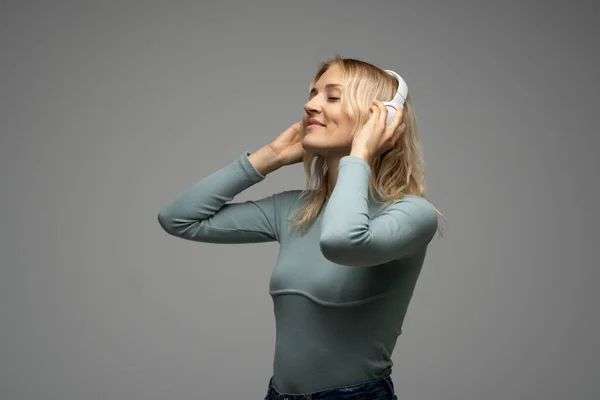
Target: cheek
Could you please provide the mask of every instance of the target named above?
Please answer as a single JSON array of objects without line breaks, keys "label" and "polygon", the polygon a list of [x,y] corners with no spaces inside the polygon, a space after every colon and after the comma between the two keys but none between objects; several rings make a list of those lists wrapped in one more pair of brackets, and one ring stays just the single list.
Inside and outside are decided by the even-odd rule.
[{"label": "cheek", "polygon": [[341,123],[339,127],[340,131],[343,132],[344,136],[348,139],[352,140],[352,136],[351,132],[353,128],[353,124],[352,120],[348,117],[346,117]]},{"label": "cheek", "polygon": [[330,136],[333,141],[340,145],[346,146],[352,142],[352,138],[350,134],[350,127],[345,125],[344,126],[338,125],[335,130]]}]

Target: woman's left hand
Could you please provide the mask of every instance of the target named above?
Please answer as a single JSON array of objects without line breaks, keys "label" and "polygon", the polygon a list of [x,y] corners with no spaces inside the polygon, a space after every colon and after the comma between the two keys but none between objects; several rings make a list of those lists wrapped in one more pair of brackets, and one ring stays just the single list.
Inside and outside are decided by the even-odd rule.
[{"label": "woman's left hand", "polygon": [[370,118],[359,133],[353,138],[352,145],[352,149],[350,155],[362,157],[369,162],[395,146],[405,129],[405,124],[401,123],[403,116],[403,108],[398,109],[390,124],[386,126],[386,122],[388,111],[386,107],[380,101],[375,99],[371,108],[372,114]]}]

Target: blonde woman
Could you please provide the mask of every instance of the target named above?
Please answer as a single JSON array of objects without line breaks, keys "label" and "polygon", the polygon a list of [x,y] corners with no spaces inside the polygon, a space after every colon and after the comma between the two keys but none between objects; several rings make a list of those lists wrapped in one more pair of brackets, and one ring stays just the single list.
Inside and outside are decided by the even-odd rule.
[{"label": "blonde woman", "polygon": [[[245,152],[227,165],[197,182],[159,212],[158,220],[164,230],[174,236],[193,241],[230,244],[275,241],[279,242],[279,256],[270,280],[270,294],[273,299],[276,324],[276,340],[273,370],[265,400],[397,399],[391,378],[393,350],[430,242],[438,228],[438,211],[425,197],[425,180],[418,133],[410,95],[406,93],[392,119],[386,123],[389,112],[382,102],[391,100],[400,91],[398,78],[377,66],[363,61],[336,56],[321,65],[309,88],[309,97],[302,120],[292,125],[274,140],[253,153]],[[253,201],[229,202],[238,194],[281,167],[302,162],[305,167],[308,188],[302,190],[287,190]]]}]

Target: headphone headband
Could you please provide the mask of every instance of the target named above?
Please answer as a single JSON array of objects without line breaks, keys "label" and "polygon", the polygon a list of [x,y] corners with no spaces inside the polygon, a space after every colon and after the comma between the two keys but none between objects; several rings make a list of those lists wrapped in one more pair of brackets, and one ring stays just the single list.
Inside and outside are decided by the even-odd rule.
[{"label": "headphone headband", "polygon": [[393,118],[396,112],[400,108],[404,108],[404,104],[406,100],[408,92],[407,84],[401,76],[395,72],[391,70],[385,70],[385,72],[395,77],[398,82],[398,88],[396,93],[394,97],[391,101],[386,102],[382,102],[388,110],[388,116],[385,124],[389,124]]},{"label": "headphone headband", "polygon": [[398,87],[396,94],[392,100],[392,102],[398,102],[401,106],[406,100],[406,99],[408,92],[407,84],[401,76],[395,72],[391,70],[385,70],[387,73],[395,77],[399,84]]}]

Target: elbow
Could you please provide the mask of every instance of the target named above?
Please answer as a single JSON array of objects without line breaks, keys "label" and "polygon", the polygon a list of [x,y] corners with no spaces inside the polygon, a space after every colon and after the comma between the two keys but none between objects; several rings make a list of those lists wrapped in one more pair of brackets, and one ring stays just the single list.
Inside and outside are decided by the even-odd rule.
[{"label": "elbow", "polygon": [[157,218],[159,224],[164,231],[170,235],[180,238],[188,238],[197,237],[202,221],[187,219],[177,215],[161,211],[158,213]]},{"label": "elbow", "polygon": [[171,235],[178,236],[178,230],[175,217],[161,210],[157,216],[157,220],[162,229],[167,233]]},{"label": "elbow", "polygon": [[327,236],[321,235],[319,243],[321,253],[326,259],[334,263],[349,266],[356,266],[358,267],[363,266],[360,261],[361,259],[358,255],[359,249],[356,245],[351,243],[348,239],[338,235],[332,236]]},{"label": "elbow", "polygon": [[172,227],[171,221],[173,220],[166,215],[162,212],[162,211],[158,213],[157,218],[158,222],[162,229],[168,233],[171,233],[171,225]]},{"label": "elbow", "polygon": [[338,232],[326,231],[323,228],[319,239],[319,243],[321,251],[325,254],[335,254],[339,252],[344,250],[348,245],[348,239],[344,237],[342,233]]},{"label": "elbow", "polygon": [[335,262],[336,255],[340,253],[340,241],[334,241],[328,238],[321,237],[319,242],[320,250],[324,257],[330,261]]}]

